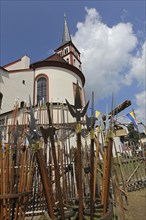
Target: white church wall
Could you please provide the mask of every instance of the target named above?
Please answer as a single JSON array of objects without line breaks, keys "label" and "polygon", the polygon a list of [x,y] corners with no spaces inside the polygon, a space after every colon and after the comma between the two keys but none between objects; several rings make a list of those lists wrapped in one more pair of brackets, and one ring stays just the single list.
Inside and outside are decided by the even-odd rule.
[{"label": "white church wall", "polygon": [[9,72],[8,77],[2,77],[3,84],[2,82],[1,84],[1,88],[3,95],[2,105],[1,114],[13,110],[14,104],[17,98],[20,104],[22,100],[28,102],[29,100],[29,94],[33,99],[33,85],[34,77],[33,70],[28,70],[30,71],[22,71],[10,73]]},{"label": "white church wall", "polygon": [[30,62],[30,58],[29,57],[25,55],[26,56],[24,56],[19,60],[18,60],[15,62],[11,63],[8,65],[4,66],[5,69],[9,71],[12,70],[27,69],[29,68]]},{"label": "white church wall", "polygon": [[[78,81],[80,86],[82,87],[82,83],[80,78],[73,72],[69,70],[57,67],[42,67],[44,68],[39,68],[35,70],[35,77],[36,77],[40,74],[44,74],[48,76],[49,82],[49,102],[56,102],[65,103],[65,99],[66,99],[72,104],[74,104],[74,96],[73,87],[73,83],[77,83],[77,79]],[[35,94],[35,104],[37,100],[37,94]],[[37,82],[36,81],[35,86],[37,86]]]}]

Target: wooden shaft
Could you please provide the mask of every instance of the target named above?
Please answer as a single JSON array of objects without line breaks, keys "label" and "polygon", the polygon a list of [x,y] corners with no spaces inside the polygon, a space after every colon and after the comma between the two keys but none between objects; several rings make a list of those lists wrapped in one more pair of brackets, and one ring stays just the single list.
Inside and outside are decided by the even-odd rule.
[{"label": "wooden shaft", "polygon": [[112,180],[114,195],[116,203],[116,206],[118,218],[120,220],[125,220],[124,210],[122,197],[118,181],[117,173],[116,172],[115,167],[113,167],[112,170]]},{"label": "wooden shaft", "polygon": [[105,190],[104,201],[103,206],[104,204],[103,213],[104,214],[105,214],[107,210],[109,198],[109,191],[110,183],[111,169],[111,165],[112,149],[112,142],[113,142],[111,138],[108,138],[107,145],[107,169],[105,179]]},{"label": "wooden shaft", "polygon": [[[0,178],[1,176],[0,181],[0,194],[3,195],[3,157],[2,148],[1,139],[0,142]],[[0,219],[3,219],[3,200],[0,200]]]},{"label": "wooden shaft", "polygon": [[[124,102],[120,104],[114,109],[109,113],[108,114],[108,115],[112,115],[112,116],[116,115],[122,111],[126,108],[131,105],[131,101],[129,100],[128,100],[124,101]],[[102,118],[104,120],[106,120],[106,116],[104,114]]]},{"label": "wooden shaft", "polygon": [[93,198],[95,202],[96,187],[96,183],[97,171],[98,161],[99,147],[99,142],[97,138],[95,137],[96,152],[95,159],[94,172],[94,176],[93,191]]},{"label": "wooden shaft", "polygon": [[68,203],[68,197],[67,192],[67,188],[65,180],[64,170],[63,163],[63,159],[62,148],[60,151],[60,155],[61,159],[60,157],[61,163],[61,168],[63,181],[63,185],[65,197],[65,201],[67,205]]},{"label": "wooden shaft", "polygon": [[55,173],[55,182],[57,187],[56,191],[57,189],[57,192],[59,203],[61,218],[63,220],[64,220],[64,213],[63,204],[61,191],[60,180],[59,167],[57,161],[56,152],[55,148],[54,137],[51,137],[50,140],[51,140],[52,152],[53,159],[54,163]]},{"label": "wooden shaft", "polygon": [[106,147],[104,151],[103,166],[103,171],[102,186],[102,190],[101,201],[103,205],[104,203],[105,191],[106,179],[107,165],[107,149]]},{"label": "wooden shaft", "polygon": [[[24,180],[23,182],[24,178],[24,172],[25,158],[25,151],[22,151],[21,160],[21,161],[20,176],[18,188],[18,192],[23,192],[23,188]],[[18,218],[19,208],[20,208],[22,204],[21,205],[22,198],[20,198],[22,197],[18,198],[16,205],[15,214],[15,218],[13,219],[17,220]]]},{"label": "wooden shaft", "polygon": [[95,182],[94,177],[95,179],[94,173],[95,175],[94,160],[94,138],[91,139],[90,150],[90,168],[91,166],[90,175],[90,219],[93,220],[94,218],[94,186]]},{"label": "wooden shaft", "polygon": [[79,219],[82,220],[83,218],[83,202],[82,187],[82,164],[81,149],[81,133],[79,133],[81,132],[77,133],[77,178],[78,176],[77,181],[78,188],[79,204]]},{"label": "wooden shaft", "polygon": [[51,184],[50,180],[48,176],[48,172],[47,170],[46,163],[45,163],[42,151],[42,149],[38,149],[35,153],[36,159],[38,166],[39,171],[41,178],[43,187],[46,200],[47,206],[48,211],[51,218],[54,219],[55,219],[53,208],[53,198]]},{"label": "wooden shaft", "polygon": [[[121,180],[122,180],[124,191],[126,192],[125,196],[126,195],[128,191],[127,192],[128,188],[127,190],[127,185],[125,179],[125,175],[121,161],[121,160],[118,154],[115,142],[113,142],[116,155],[116,156],[120,170]],[[128,205],[127,195],[125,198]]]}]

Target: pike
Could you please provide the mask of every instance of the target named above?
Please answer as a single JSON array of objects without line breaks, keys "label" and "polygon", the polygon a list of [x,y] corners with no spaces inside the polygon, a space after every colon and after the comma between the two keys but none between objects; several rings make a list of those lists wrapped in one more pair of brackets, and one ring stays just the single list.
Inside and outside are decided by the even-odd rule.
[{"label": "pike", "polygon": [[[68,197],[71,197],[71,191],[72,193],[71,187],[72,185],[70,181],[70,174],[69,172],[65,172],[65,177],[66,177],[65,179],[66,191],[68,191]],[[67,146],[67,144],[65,142],[65,137],[66,135],[65,130],[62,129],[61,132],[62,132],[62,136],[64,139],[62,142],[64,151],[64,155],[67,153],[69,146]],[[61,106],[61,121],[64,125],[65,123],[65,117],[63,103]],[[68,169],[69,161],[68,156],[66,157],[64,157],[65,169]]]},{"label": "pike", "polygon": [[[0,168],[1,172],[0,187],[0,194],[3,194],[3,152],[1,151],[3,151],[2,147],[2,143],[0,139]],[[3,200],[0,200],[0,219],[3,219]]]},{"label": "pike", "polygon": [[126,201],[126,202],[128,206],[128,202],[127,193],[128,193],[127,184],[125,180],[125,176],[121,161],[121,160],[118,154],[116,147],[115,142],[113,142],[115,151],[118,164],[120,169],[120,173],[123,186],[125,194],[124,193]]},{"label": "pike", "polygon": [[[122,111],[126,108],[130,106],[131,105],[131,101],[129,100],[125,100],[124,102],[120,104],[114,109],[109,113],[107,114],[111,116],[111,115],[114,116],[121,112]],[[102,119],[105,121],[106,119],[106,115],[103,115]]]},{"label": "pike", "polygon": [[[23,192],[24,188],[23,186],[24,182],[24,176],[25,162],[25,149],[26,151],[25,147],[23,151],[22,149],[21,165],[20,172],[20,176],[18,188],[18,193],[19,193]],[[20,215],[19,211],[22,198],[18,198],[18,199],[15,209],[15,220],[17,220],[18,216],[18,212],[19,214]]]},{"label": "pike", "polygon": [[96,119],[94,116],[94,94],[92,91],[92,109],[91,118],[89,118],[86,116],[87,123],[87,127],[90,132],[90,141],[91,139],[90,148],[90,216],[91,220],[95,219],[94,218],[94,209],[95,195],[94,197],[95,193],[95,174],[96,176],[95,172],[97,171],[94,169],[98,167],[96,165],[95,167],[94,160],[94,147],[95,137],[94,130],[94,126]]},{"label": "pike", "polygon": [[81,117],[85,117],[84,116],[86,112],[88,107],[89,101],[87,103],[83,109],[82,111],[82,106],[80,94],[78,82],[77,80],[76,93],[74,102],[74,106],[71,106],[69,102],[66,100],[67,105],[71,115],[72,115],[72,117],[76,118],[76,127],[77,145],[77,185],[78,189],[79,203],[79,219],[82,220],[83,218],[83,202],[82,185],[82,165],[81,148]]},{"label": "pike", "polygon": [[[39,135],[36,129],[35,120],[36,122],[34,115],[32,107],[31,100],[30,101],[30,136],[28,136],[30,143],[35,145],[35,151],[34,156],[35,156],[41,178],[45,196],[47,205],[47,208],[51,218],[54,219],[55,219],[54,213],[53,210],[53,198],[51,184],[50,180],[48,177],[48,172],[46,166],[45,160],[43,156],[42,149],[39,149],[39,145],[37,142],[38,138],[39,140]],[[46,134],[46,130],[41,127],[40,128],[41,132],[44,139],[45,144],[47,143],[47,139],[49,134],[45,135]]]},{"label": "pike", "polygon": [[[65,180],[65,174],[64,176],[65,172],[64,174],[63,161],[63,156],[62,149],[60,149],[60,157],[61,169],[62,173],[63,183],[64,192],[65,196],[64,194],[66,204],[68,204],[68,197],[67,192],[67,188]],[[59,144],[60,146],[60,143]]]},{"label": "pike", "polygon": [[[13,161],[13,167],[14,165],[13,170],[13,178],[12,176],[13,180],[13,183],[12,183],[15,188],[16,192],[17,191],[18,181],[16,171],[17,154],[17,146],[18,134],[18,130],[17,125],[14,133],[14,146]],[[12,206],[12,214],[11,218],[12,220],[14,219],[14,215],[15,211],[16,202],[14,199]]]},{"label": "pike", "polygon": [[[6,155],[5,168],[6,172],[5,170],[5,193],[8,194],[9,190],[9,144],[6,144]],[[8,218],[8,214],[7,210],[10,208],[10,204],[9,200],[6,200],[6,218]]]},{"label": "pike", "polygon": [[120,189],[119,184],[117,173],[114,165],[112,168],[112,176],[111,178],[113,187],[113,191],[116,203],[117,211],[118,219],[121,220],[125,220],[124,209],[123,205],[122,196]]},{"label": "pike", "polygon": [[59,167],[57,161],[56,151],[55,147],[55,143],[54,139],[55,131],[57,130],[54,126],[53,128],[52,120],[50,112],[50,106],[48,102],[47,105],[47,109],[49,121],[49,127],[46,129],[45,129],[42,127],[40,128],[42,133],[46,131],[47,135],[45,138],[45,141],[47,141],[48,136],[50,139],[52,150],[52,154],[54,163],[55,173],[55,183],[57,188],[56,191],[57,189],[57,194],[59,202],[60,211],[61,217],[62,220],[64,220],[64,213],[62,197],[61,192],[60,180]]},{"label": "pike", "polygon": [[[105,190],[106,184],[107,178],[106,180],[107,166],[107,126],[108,122],[107,124],[108,119],[108,115],[106,115],[106,126],[105,130],[106,134],[105,133],[105,138],[104,143],[105,141],[104,145],[104,149],[103,162],[103,173],[102,184],[102,188],[101,201],[104,206],[105,194]],[[106,110],[106,114],[108,114],[107,112],[107,108]]]},{"label": "pike", "polygon": [[99,143],[99,139],[95,136],[95,140],[96,150],[95,160],[94,173],[94,177],[93,190],[94,190],[93,193],[93,198],[95,202],[96,188],[96,179],[97,175],[98,163],[98,157],[100,149]]},{"label": "pike", "polygon": [[[105,157],[105,161],[104,162],[106,163],[104,173],[103,172],[105,180],[104,183],[103,188],[104,192],[104,196],[102,197],[103,207],[103,214],[105,214],[107,210],[108,206],[109,198],[109,194],[110,180],[111,172],[111,168],[112,162],[111,164],[112,152],[113,136],[113,130],[112,132],[113,126],[112,128],[113,124],[113,119],[111,114],[111,119],[109,128],[106,128],[106,147],[107,147],[105,151],[106,153]],[[108,123],[108,117],[106,117],[106,126]],[[112,109],[113,107],[113,95],[112,97]],[[111,112],[113,112],[112,110]]]}]

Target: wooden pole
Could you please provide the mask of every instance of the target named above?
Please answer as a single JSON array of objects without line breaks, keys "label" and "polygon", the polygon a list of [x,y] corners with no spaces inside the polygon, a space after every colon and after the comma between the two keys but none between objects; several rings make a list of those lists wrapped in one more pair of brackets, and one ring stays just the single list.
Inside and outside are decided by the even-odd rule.
[{"label": "wooden pole", "polygon": [[124,210],[122,197],[121,192],[119,186],[117,174],[115,169],[113,165],[112,170],[112,184],[113,186],[114,196],[116,203],[116,208],[117,212],[118,220],[125,220]]},{"label": "wooden pole", "polygon": [[90,146],[90,165],[91,169],[90,174],[90,216],[91,220],[95,219],[94,218],[94,203],[95,187],[95,174],[94,159],[94,129],[91,129],[90,134],[91,143]]},{"label": "wooden pole", "polygon": [[106,163],[106,173],[104,173],[105,175],[104,193],[103,204],[104,208],[103,206],[103,214],[105,214],[107,210],[108,206],[109,198],[109,191],[110,183],[111,169],[111,165],[112,149],[112,145],[113,141],[111,137],[109,136],[108,135],[107,144],[107,148]]},{"label": "wooden pole", "polygon": [[53,220],[55,219],[53,208],[53,200],[52,189],[50,180],[48,176],[48,172],[45,161],[44,162],[43,152],[42,154],[42,149],[37,149],[35,153],[36,159],[38,166],[39,171],[41,178],[43,187],[46,200],[47,206],[48,211],[50,216],[52,219]]},{"label": "wooden pole", "polygon": [[79,204],[79,219],[82,220],[83,218],[83,202],[82,187],[82,158],[81,153],[82,155],[81,150],[81,125],[78,121],[77,124],[76,132],[77,138],[77,184],[78,188]]}]

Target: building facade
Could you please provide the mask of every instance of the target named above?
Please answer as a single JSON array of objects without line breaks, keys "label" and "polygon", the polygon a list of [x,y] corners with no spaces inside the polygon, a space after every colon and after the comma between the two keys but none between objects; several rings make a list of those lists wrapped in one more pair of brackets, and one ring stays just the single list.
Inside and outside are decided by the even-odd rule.
[{"label": "building facade", "polygon": [[[80,92],[83,108],[85,104],[85,95],[84,90],[85,78],[82,72],[81,67],[80,54],[78,50],[72,42],[67,23],[65,16],[64,18],[64,29],[62,41],[60,46],[55,50],[54,54],[44,60],[39,61],[31,64],[30,62],[30,58],[26,55],[19,59],[4,66],[0,68],[0,97],[1,101],[0,112],[2,121],[7,115],[7,119],[11,118],[12,112],[17,107],[19,109],[18,114],[18,118],[19,124],[23,123],[22,115],[23,109],[29,106],[29,97],[34,108],[35,114],[41,109],[42,110],[46,103],[51,103],[53,110],[53,119],[55,124],[58,123],[68,122],[72,122],[73,118],[69,116],[69,114],[66,109],[66,98],[73,106],[77,81],[80,88]],[[36,115],[37,122],[41,124],[43,123],[42,119]],[[45,112],[40,114],[43,118],[47,117]],[[65,111],[66,116],[62,119],[62,111]]]}]

